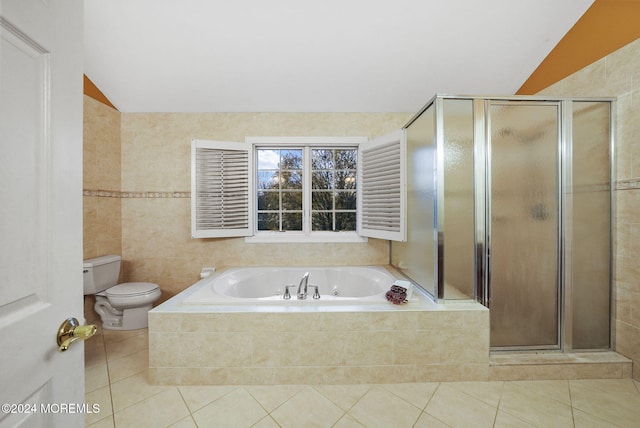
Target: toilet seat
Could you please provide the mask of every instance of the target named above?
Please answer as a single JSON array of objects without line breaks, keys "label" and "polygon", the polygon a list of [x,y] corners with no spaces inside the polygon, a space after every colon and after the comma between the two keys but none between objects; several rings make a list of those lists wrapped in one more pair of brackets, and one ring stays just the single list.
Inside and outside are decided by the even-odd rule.
[{"label": "toilet seat", "polygon": [[145,282],[131,282],[127,283],[124,283],[111,287],[105,291],[106,296],[109,297],[121,298],[142,296],[156,292],[160,288],[157,284]]}]

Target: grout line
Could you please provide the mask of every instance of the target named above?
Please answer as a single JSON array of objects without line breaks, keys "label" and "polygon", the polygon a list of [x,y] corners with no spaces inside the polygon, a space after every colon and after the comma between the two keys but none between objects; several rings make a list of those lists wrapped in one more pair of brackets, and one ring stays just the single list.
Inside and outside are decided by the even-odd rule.
[{"label": "grout line", "polygon": [[576,424],[575,415],[574,409],[575,411],[575,409],[573,405],[573,401],[571,387],[571,382],[568,380],[567,379],[569,398],[569,403],[571,410],[572,422],[575,428]]},{"label": "grout line", "polygon": [[109,362],[107,358],[106,344],[104,336],[104,332],[102,332],[101,336],[103,344],[105,364],[107,369],[107,374],[109,385],[108,384],[109,390],[109,397],[111,405],[111,417],[113,424],[114,428],[116,427],[115,409],[114,407],[112,390],[112,386],[111,373],[109,367]]},{"label": "grout line", "polygon": [[497,418],[499,414],[500,410],[500,406],[502,401],[502,397],[504,392],[504,381],[501,381],[502,385],[500,391],[500,393],[497,405],[496,406],[496,411],[494,416],[494,420],[493,427],[495,428],[495,426],[497,422]]},{"label": "grout line", "polygon": [[178,386],[176,386],[177,391],[181,398],[185,406],[189,412],[189,416],[196,427],[197,428],[199,427],[193,415],[193,413],[182,393],[182,392]]}]

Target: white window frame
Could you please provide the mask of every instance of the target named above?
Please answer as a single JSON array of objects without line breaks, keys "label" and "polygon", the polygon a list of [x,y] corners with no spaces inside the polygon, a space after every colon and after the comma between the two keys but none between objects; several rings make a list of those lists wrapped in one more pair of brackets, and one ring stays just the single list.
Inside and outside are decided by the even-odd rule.
[{"label": "white window frame", "polygon": [[[244,237],[247,243],[315,243],[366,242],[368,237],[406,242],[406,130],[402,129],[371,140],[364,137],[247,137],[245,143],[204,140],[192,140],[191,179],[192,234],[193,238]],[[255,174],[257,167],[257,148],[285,149],[289,147],[303,147],[305,151],[303,173],[303,231],[274,232],[270,231],[257,231],[257,208],[255,201],[257,194]],[[311,176],[312,171],[311,150],[315,148],[338,148],[347,146],[358,148],[357,180],[357,231],[311,231],[311,199],[312,195]],[[197,148],[204,148],[212,150],[232,150],[245,153],[247,176],[238,178],[236,164],[230,165],[230,172],[233,176],[232,188],[248,196],[243,214],[238,210],[237,193],[230,192],[231,215],[248,217],[248,224],[241,228],[224,225],[198,229],[197,217],[201,218],[213,210],[217,217],[224,217],[224,207],[228,200],[214,201],[214,207],[206,206],[198,211],[201,194],[197,191],[197,181],[208,174],[220,176],[218,167],[203,172],[199,171],[196,159]],[[376,151],[380,147],[390,147],[394,161],[378,163],[380,158],[387,158]],[[391,182],[395,183],[388,199],[394,203],[385,204],[385,191]],[[371,173],[362,174],[364,162],[369,162]],[[221,185],[215,184],[213,188],[225,188],[225,181]],[[222,207],[220,211],[214,210],[218,204]],[[382,222],[378,221],[382,211]]]},{"label": "white window frame", "polygon": [[[358,243],[367,242],[367,238],[359,235],[358,231],[311,231],[311,197],[312,193],[311,184],[311,150],[317,148],[329,148],[354,147],[359,151],[360,146],[367,141],[367,137],[246,137],[245,142],[251,145],[253,153],[251,157],[253,163],[250,168],[254,174],[257,168],[257,149],[269,149],[303,148],[303,230],[282,232],[276,231],[258,231],[256,210],[254,207],[253,235],[245,237],[245,241],[251,243]],[[256,179],[252,179],[250,194],[255,202],[256,194]]]}]

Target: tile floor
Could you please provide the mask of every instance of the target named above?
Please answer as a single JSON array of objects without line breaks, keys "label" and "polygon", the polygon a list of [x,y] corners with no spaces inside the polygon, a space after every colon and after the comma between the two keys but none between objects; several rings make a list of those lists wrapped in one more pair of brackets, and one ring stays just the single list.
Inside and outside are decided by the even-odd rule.
[{"label": "tile floor", "polygon": [[148,350],[147,329],[123,332],[101,331],[86,343],[86,403],[100,403],[100,413],[87,414],[86,425],[92,427],[234,427],[337,427],[382,427],[387,428],[422,427],[640,427],[640,383],[629,379],[605,380],[410,383],[406,384],[352,385],[212,386],[151,386],[147,380]]}]

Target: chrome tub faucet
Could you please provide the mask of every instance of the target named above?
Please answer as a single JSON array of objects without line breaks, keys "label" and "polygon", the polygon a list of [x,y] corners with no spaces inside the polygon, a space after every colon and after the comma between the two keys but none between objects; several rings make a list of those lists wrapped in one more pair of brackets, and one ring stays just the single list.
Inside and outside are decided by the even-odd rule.
[{"label": "chrome tub faucet", "polygon": [[308,284],[309,272],[306,272],[303,276],[299,284],[297,292],[297,298],[298,300],[302,300],[306,299],[307,295]]}]

